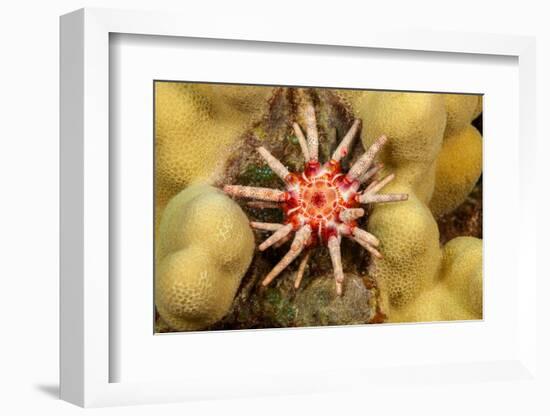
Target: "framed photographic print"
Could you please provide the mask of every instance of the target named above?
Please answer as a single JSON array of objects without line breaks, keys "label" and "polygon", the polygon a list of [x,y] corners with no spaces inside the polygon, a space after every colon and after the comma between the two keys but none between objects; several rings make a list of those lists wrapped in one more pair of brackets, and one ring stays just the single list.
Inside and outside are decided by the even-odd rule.
[{"label": "framed photographic print", "polygon": [[482,319],[482,95],[198,83],[157,80],[153,84],[155,99],[155,332],[277,328],[397,322],[416,322]]},{"label": "framed photographic print", "polygon": [[[281,31],[270,25],[250,25],[245,34],[234,34],[226,23],[203,27],[199,21],[171,14],[85,9],[61,18],[61,241],[61,398],[85,407],[264,395],[366,390],[380,393],[388,383],[406,388],[412,384],[503,382],[539,383],[535,377],[536,325],[523,317],[535,314],[534,217],[525,214],[533,205],[530,177],[533,172],[534,46],[532,38],[463,34],[385,33],[347,29],[327,40],[322,30],[311,27]],[[511,215],[519,219],[518,227],[504,227]],[[498,392],[487,386],[487,396]]]}]

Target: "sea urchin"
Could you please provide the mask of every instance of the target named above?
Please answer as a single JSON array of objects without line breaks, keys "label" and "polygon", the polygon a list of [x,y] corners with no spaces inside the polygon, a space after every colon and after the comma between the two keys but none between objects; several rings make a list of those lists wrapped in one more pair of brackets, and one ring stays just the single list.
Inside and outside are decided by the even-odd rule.
[{"label": "sea urchin", "polygon": [[[408,194],[379,194],[378,192],[394,178],[394,173],[379,180],[373,178],[383,165],[373,163],[376,155],[387,141],[386,136],[380,136],[352,166],[347,173],[342,171],[340,162],[348,153],[352,142],[359,130],[361,123],[357,118],[332,155],[331,160],[322,165],[318,160],[319,143],[315,111],[311,103],[307,103],[304,116],[306,127],[307,140],[298,124],[294,122],[293,127],[305,159],[305,166],[303,172],[291,172],[263,146],[256,149],[270,167],[286,184],[286,190],[235,185],[226,185],[223,191],[229,195],[257,200],[255,206],[264,207],[279,206],[284,212],[283,224],[259,222],[251,222],[252,228],[274,232],[258,247],[262,251],[275,244],[279,245],[291,239],[291,233],[295,233],[294,239],[287,253],[261,282],[265,287],[305,250],[295,280],[295,287],[299,288],[310,253],[310,248],[320,243],[327,244],[333,266],[337,294],[342,295],[343,273],[340,248],[342,236],[350,238],[358,243],[374,256],[382,257],[377,248],[380,242],[375,236],[357,226],[357,219],[365,215],[365,210],[359,206],[365,204],[401,201],[408,199]],[[359,190],[364,184],[368,184],[363,190]]]}]

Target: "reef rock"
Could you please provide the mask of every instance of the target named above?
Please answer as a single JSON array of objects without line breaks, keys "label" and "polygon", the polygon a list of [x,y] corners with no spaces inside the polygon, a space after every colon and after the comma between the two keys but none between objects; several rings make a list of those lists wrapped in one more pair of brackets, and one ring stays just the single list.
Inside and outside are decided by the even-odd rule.
[{"label": "reef rock", "polygon": [[295,326],[316,326],[362,324],[369,322],[373,317],[375,312],[371,298],[372,294],[367,288],[362,278],[356,275],[346,274],[344,284],[342,297],[335,294],[333,276],[329,273],[327,276],[315,278],[305,289],[298,292],[295,303],[296,314],[295,321]]}]

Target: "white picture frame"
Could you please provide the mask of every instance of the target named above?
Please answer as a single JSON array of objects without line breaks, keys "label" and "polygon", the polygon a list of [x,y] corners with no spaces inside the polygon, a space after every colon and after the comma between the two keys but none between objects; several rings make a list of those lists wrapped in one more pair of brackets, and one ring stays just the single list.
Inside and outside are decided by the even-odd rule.
[{"label": "white picture frame", "polygon": [[[281,31],[277,25],[253,23],[236,33],[231,22],[221,19],[204,26],[204,19],[193,19],[175,14],[99,9],[83,9],[61,17],[61,358],[61,398],[81,406],[100,406],[177,401],[218,397],[242,397],[271,394],[289,394],[330,391],[355,388],[378,392],[381,383],[435,383],[498,381],[540,383],[536,363],[537,333],[536,320],[523,318],[536,316],[536,222],[533,184],[528,179],[534,175],[536,153],[528,144],[535,140],[535,41],[529,37],[459,33],[386,32],[351,27],[330,35],[314,25],[290,26]],[[384,50],[428,51],[443,54],[467,54],[472,57],[488,55],[517,58],[519,92],[518,121],[520,140],[518,162],[519,181],[517,212],[519,217],[516,274],[523,271],[513,316],[521,324],[513,336],[518,345],[493,361],[481,356],[468,362],[448,362],[443,358],[436,364],[423,360],[403,362],[404,369],[385,366],[378,368],[371,363],[365,368],[335,367],[321,369],[326,378],[313,371],[285,369],[256,380],[247,380],[245,375],[228,385],[228,379],[220,375],[220,382],[214,382],[206,375],[175,380],[121,381],[113,382],[112,367],[119,358],[111,348],[110,320],[113,309],[109,277],[112,265],[110,257],[110,174],[116,167],[110,153],[109,101],[110,97],[110,37],[114,34],[157,36],[176,38],[222,39],[228,41],[277,43],[283,51],[287,45],[331,45],[332,49],[345,48]],[[254,332],[249,332],[235,342],[253,342]],[[300,335],[301,339],[322,336],[321,332]],[[411,331],[412,326],[402,326],[402,331]],[[487,389],[487,394],[498,394],[493,390]]]}]

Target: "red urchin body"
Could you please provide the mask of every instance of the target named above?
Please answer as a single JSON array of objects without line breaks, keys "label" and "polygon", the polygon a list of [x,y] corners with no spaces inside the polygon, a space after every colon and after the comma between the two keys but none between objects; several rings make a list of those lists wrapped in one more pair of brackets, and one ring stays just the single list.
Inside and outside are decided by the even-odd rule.
[{"label": "red urchin body", "polygon": [[[288,252],[265,278],[262,283],[266,286],[305,250],[305,254],[299,266],[294,287],[299,288],[310,253],[310,248],[320,244],[327,244],[333,266],[337,293],[341,295],[344,276],[342,268],[340,249],[342,236],[352,239],[376,257],[382,256],[377,249],[379,242],[375,236],[359,228],[356,220],[366,214],[360,204],[402,201],[409,197],[405,194],[378,194],[380,190],[395,177],[391,174],[380,180],[373,179],[382,166],[381,164],[372,165],[375,157],[387,140],[385,136],[381,136],[355,163],[347,172],[342,172],[340,160],[347,155],[352,141],[360,128],[360,121],[356,120],[333,154],[330,160],[322,165],[318,160],[318,138],[315,114],[313,107],[310,103],[305,110],[307,140],[296,122],[294,129],[306,161],[303,172],[291,172],[264,147],[259,147],[258,151],[270,167],[285,183],[285,190],[234,185],[226,185],[223,190],[230,195],[275,203],[283,210],[284,220],[282,224],[251,222],[252,227],[261,230],[274,232],[258,247],[262,251],[275,244],[281,244],[291,239],[291,233],[295,233],[294,239]],[[367,183],[366,189],[360,190],[361,186]]]},{"label": "red urchin body", "polygon": [[311,227],[312,233],[307,246],[318,244],[327,244],[331,236],[337,236],[339,227],[345,225],[349,227],[357,226],[355,220],[345,223],[341,220],[340,215],[350,209],[360,209],[360,204],[357,198],[357,186],[347,181],[345,175],[341,173],[340,163],[333,160],[322,167],[316,160],[307,162],[303,174],[291,173],[287,181],[287,198],[282,204],[285,224],[292,224],[294,230],[297,230],[306,223]]}]

